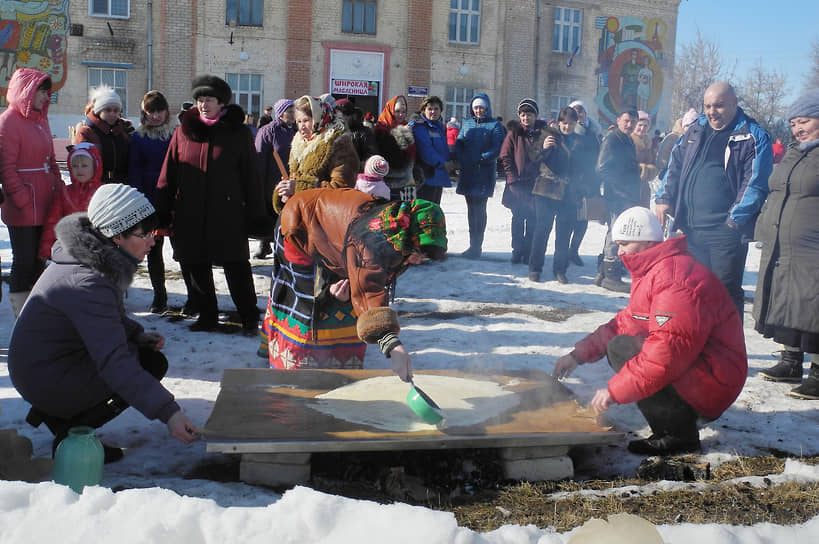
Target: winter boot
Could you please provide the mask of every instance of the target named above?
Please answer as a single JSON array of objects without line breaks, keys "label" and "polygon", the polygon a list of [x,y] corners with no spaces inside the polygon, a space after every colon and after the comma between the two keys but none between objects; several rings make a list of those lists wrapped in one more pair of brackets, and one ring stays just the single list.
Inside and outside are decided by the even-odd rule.
[{"label": "winter boot", "polygon": [[17,318],[19,315],[29,295],[30,291],[20,291],[18,292],[10,292],[8,296],[14,313],[14,317]]},{"label": "winter boot", "polygon": [[812,363],[808,377],[803,384],[793,389],[789,394],[791,396],[796,398],[812,400],[819,400],[819,364],[815,363]]},{"label": "winter boot", "polygon": [[615,292],[626,293],[630,293],[630,285],[622,281],[621,276],[618,269],[618,265],[617,261],[603,261],[603,278],[599,285],[604,288]]},{"label": "winter boot", "polygon": [[167,292],[163,289],[161,290],[155,290],[154,295],[149,311],[155,314],[162,314],[168,309],[167,302]]},{"label": "winter boot", "polygon": [[578,250],[570,248],[569,257],[569,263],[578,266],[582,267],[585,263],[579,255]]},{"label": "winter boot", "polygon": [[604,278],[604,255],[600,254],[597,258],[597,273],[594,279],[594,284],[600,287]]},{"label": "winter boot", "polygon": [[475,248],[471,246],[463,252],[462,252],[460,256],[467,259],[476,260],[480,259],[482,252],[480,247]]},{"label": "winter boot", "polygon": [[259,259],[263,259],[273,253],[270,240],[263,239],[259,241],[259,246],[257,252],[253,256],[254,258]]},{"label": "winter boot", "polygon": [[784,350],[779,352],[779,362],[771,368],[758,372],[763,379],[776,382],[797,383],[801,383],[803,372],[802,366],[804,353],[800,351]]}]

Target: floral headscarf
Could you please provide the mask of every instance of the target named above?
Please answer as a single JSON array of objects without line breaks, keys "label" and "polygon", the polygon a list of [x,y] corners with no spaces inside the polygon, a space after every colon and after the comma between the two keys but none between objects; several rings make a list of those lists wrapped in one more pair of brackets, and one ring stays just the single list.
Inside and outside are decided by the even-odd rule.
[{"label": "floral headscarf", "polygon": [[447,245],[445,218],[439,205],[425,200],[417,199],[410,202],[393,202],[386,206],[374,217],[367,224],[369,231],[383,234],[394,250],[406,255],[423,246],[437,246],[446,250]]},{"label": "floral headscarf", "polygon": [[304,95],[295,102],[299,102],[303,99],[308,99],[310,106],[311,114],[313,122],[313,129],[314,135],[321,133],[334,119],[333,113],[329,105],[318,98],[307,95]]},{"label": "floral headscarf", "polygon": [[397,95],[387,102],[378,118],[378,124],[386,125],[390,128],[395,128],[399,124],[395,118],[394,113],[396,104],[399,100],[403,100],[406,107],[408,107],[406,97],[402,95]]}]

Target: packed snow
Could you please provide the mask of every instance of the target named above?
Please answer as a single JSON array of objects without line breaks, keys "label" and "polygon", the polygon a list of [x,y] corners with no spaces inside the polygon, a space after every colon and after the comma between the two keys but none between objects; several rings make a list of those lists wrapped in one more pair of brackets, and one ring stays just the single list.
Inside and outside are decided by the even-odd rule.
[{"label": "packed snow", "polygon": [[[300,486],[279,494],[264,487],[184,478],[191,469],[218,456],[206,452],[204,439],[187,446],[169,437],[165,426],[130,409],[97,432],[106,443],[125,448],[125,458],[104,468],[102,486],[87,488],[81,496],[60,484],[0,481],[0,542],[84,542],[116,539],[120,542],[294,542],[567,543],[573,533],[510,525],[481,535],[458,525],[453,514],[399,503],[386,505],[326,494]],[[551,257],[547,257],[542,284],[528,281],[526,266],[510,264],[509,212],[500,205],[501,182],[491,200],[483,258],[477,262],[456,257],[468,244],[465,201],[451,189],[445,190],[442,205],[447,217],[450,260],[413,267],[399,279],[394,308],[400,312],[452,314],[445,320],[403,318],[401,339],[412,353],[414,369],[535,368],[549,372],[558,357],[626,304],[626,296],[595,287],[592,280],[606,228],[592,222],[580,251],[586,266],[569,268],[569,285],[561,285],[551,278]],[[738,400],[722,417],[701,429],[702,459],[715,465],[737,457],[788,452],[785,474],[769,476],[770,481],[819,482],[819,468],[798,462],[801,455],[819,455],[819,404],[787,397],[790,386],[763,381],[757,372],[772,365],[777,345],[755,333],[748,303],[744,320],[750,369],[746,385]],[[256,356],[257,341],[238,335],[188,332],[189,321],[173,322],[147,312],[152,295],[144,264],[127,296],[126,306],[147,329],[165,335],[170,369],[163,382],[197,426],[205,425],[218,392],[222,371],[229,368],[263,368],[267,361]],[[657,526],[665,542],[726,543],[819,542],[819,515],[803,525],[785,526],[758,524],[751,527],[683,524]],[[24,421],[29,408],[12,387],[4,359],[14,321],[10,306],[3,301],[0,316],[0,429],[14,428],[33,441],[36,457],[50,456],[52,437],[44,426],[35,430]],[[642,457],[630,454],[624,444],[602,448],[596,457],[578,460],[577,475],[598,476],[633,475]],[[613,373],[605,362],[580,366],[565,383],[586,403]],[[609,421],[627,433],[626,441],[650,433],[635,405],[615,406],[606,414]],[[166,242],[167,284],[171,306],[182,306],[185,289]],[[271,261],[252,260],[260,308],[265,304]],[[746,294],[753,297],[760,251],[751,247],[745,277]],[[12,261],[7,229],[0,229],[0,252],[5,275]],[[366,368],[389,368],[388,360],[370,345],[365,362]],[[233,310],[221,270],[215,272],[221,309]],[[651,485],[664,489],[693,484],[662,482]],[[567,318],[550,319],[549,310]]]}]

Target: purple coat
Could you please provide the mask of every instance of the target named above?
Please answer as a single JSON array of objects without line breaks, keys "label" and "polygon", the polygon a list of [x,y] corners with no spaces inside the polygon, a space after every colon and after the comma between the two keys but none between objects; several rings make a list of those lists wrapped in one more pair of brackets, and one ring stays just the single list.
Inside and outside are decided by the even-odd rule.
[{"label": "purple coat", "polygon": [[93,232],[85,212],[67,216],[56,225],[57,240],[52,251],[53,262],[37,281],[15,324],[8,350],[8,367],[12,383],[25,400],[48,414],[68,419],[117,394],[147,417],[165,422],[180,409],[171,393],[139,364],[136,338],[144,329],[124,313],[123,294],[132,280],[138,264],[135,259]]}]

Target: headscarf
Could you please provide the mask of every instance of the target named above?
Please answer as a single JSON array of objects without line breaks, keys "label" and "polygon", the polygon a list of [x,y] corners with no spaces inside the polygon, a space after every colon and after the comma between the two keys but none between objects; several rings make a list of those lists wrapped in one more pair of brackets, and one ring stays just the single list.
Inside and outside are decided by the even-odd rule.
[{"label": "headscarf", "polygon": [[425,200],[417,199],[410,202],[393,202],[386,206],[374,217],[370,221],[367,226],[371,232],[383,234],[394,250],[404,255],[408,255],[422,246],[436,246],[446,250],[447,244],[445,218],[439,205]]},{"label": "headscarf", "polygon": [[298,102],[305,98],[309,101],[313,123],[313,129],[314,135],[320,133],[325,129],[327,125],[333,121],[334,117],[333,113],[329,105],[318,98],[307,95],[304,95],[295,102]]},{"label": "headscarf", "polygon": [[395,106],[398,100],[403,100],[406,106],[407,102],[406,97],[402,95],[396,95],[387,102],[377,120],[378,124],[386,125],[390,128],[394,128],[399,125],[395,118],[394,111],[395,113]]}]

